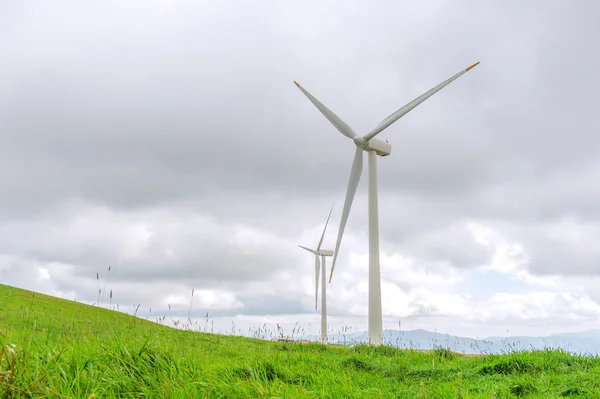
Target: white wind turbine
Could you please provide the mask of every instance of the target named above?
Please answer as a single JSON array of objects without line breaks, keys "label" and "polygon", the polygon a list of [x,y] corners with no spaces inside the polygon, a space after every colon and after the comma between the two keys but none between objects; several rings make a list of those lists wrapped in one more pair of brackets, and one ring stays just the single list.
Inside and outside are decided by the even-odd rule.
[{"label": "white wind turbine", "polygon": [[296,82],[294,82],[298,87],[329,121],[345,136],[353,140],[356,147],[338,233],[329,282],[331,280],[343,234],[349,213],[363,169],[363,151],[368,151],[368,190],[369,198],[368,202],[369,220],[369,284],[368,317],[369,343],[376,345],[383,344],[381,292],[379,249],[378,203],[377,180],[377,156],[388,156],[391,152],[391,145],[386,142],[376,139],[375,136],[437,92],[480,63],[477,62],[441,83],[413,100],[384,119],[379,125],[363,136],[359,136],[352,128]]},{"label": "white wind turbine", "polygon": [[[322,280],[322,290],[321,313],[321,341],[323,344],[327,344],[327,320],[326,297],[326,256],[333,256],[333,251],[321,249],[325,233],[333,208],[332,206],[319,242],[315,250],[300,245],[298,246],[314,254],[315,256],[315,310],[317,309],[318,301],[318,293],[319,273],[321,268]],[[322,260],[322,266],[320,263],[319,256]]]}]

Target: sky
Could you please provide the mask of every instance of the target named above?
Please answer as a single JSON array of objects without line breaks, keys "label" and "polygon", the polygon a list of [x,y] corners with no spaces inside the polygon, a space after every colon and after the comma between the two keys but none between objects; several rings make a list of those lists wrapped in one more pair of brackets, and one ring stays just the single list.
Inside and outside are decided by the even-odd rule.
[{"label": "sky", "polygon": [[[323,247],[333,250],[355,145],[336,130],[292,83],[297,81],[362,135],[407,102],[473,63],[482,62],[377,136],[391,143],[392,155],[378,159],[381,267],[384,328],[423,329],[464,336],[540,335],[600,328],[600,129],[598,117],[600,6],[596,1],[518,1],[434,0],[419,3],[411,1],[231,1],[119,0],[54,2],[5,0],[0,5],[0,283],[93,304],[104,289],[103,305],[151,318],[207,320],[219,331],[281,326],[287,335],[298,324],[308,333],[318,333],[320,318],[314,307],[314,258],[297,245],[316,246],[331,206],[335,204]],[[367,330],[368,257],[367,180],[363,172],[328,293],[330,332]]]}]

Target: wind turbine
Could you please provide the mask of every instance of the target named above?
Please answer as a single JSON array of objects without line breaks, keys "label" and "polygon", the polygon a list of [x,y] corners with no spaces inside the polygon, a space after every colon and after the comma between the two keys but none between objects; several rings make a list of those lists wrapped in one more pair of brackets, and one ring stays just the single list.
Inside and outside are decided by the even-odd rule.
[{"label": "wind turbine", "polygon": [[[300,245],[298,246],[314,254],[315,256],[315,310],[317,310],[318,300],[318,294],[319,272],[321,267],[322,279],[322,290],[321,313],[321,341],[323,344],[327,344],[327,320],[326,297],[326,256],[333,256],[333,251],[321,249],[325,233],[333,208],[332,206],[319,242],[315,250]],[[322,269],[320,264],[319,257],[322,259]]]},{"label": "wind turbine", "polygon": [[345,136],[353,140],[356,147],[338,233],[329,282],[331,281],[346,223],[361,175],[363,167],[363,151],[368,152],[368,190],[369,198],[368,202],[369,222],[369,286],[368,315],[369,342],[374,345],[383,345],[381,290],[379,248],[378,202],[377,175],[377,156],[388,156],[391,152],[391,146],[387,141],[377,140],[375,136],[437,92],[480,63],[477,62],[446,80],[405,105],[387,117],[373,129],[364,135],[360,136],[347,124],[295,81],[294,82],[297,86],[330,122]]}]

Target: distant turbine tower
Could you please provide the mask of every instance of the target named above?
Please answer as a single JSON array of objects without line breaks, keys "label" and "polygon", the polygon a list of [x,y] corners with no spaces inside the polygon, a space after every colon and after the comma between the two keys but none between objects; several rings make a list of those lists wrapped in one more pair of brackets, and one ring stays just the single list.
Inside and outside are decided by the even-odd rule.
[{"label": "distant turbine tower", "polygon": [[317,247],[315,250],[299,245],[299,247],[304,249],[314,254],[315,254],[315,310],[317,310],[318,298],[319,270],[321,266],[319,260],[320,255],[322,259],[322,290],[321,313],[321,341],[323,344],[327,344],[327,319],[326,296],[326,256],[333,256],[333,251],[321,249],[325,233],[333,208],[332,206],[319,242]]},{"label": "distant turbine tower", "polygon": [[480,63],[478,61],[410,102],[386,118],[372,130],[363,136],[358,136],[352,128],[296,82],[294,82],[298,87],[329,121],[344,135],[354,141],[356,148],[337,238],[330,277],[330,283],[336,262],[343,234],[349,213],[363,169],[363,151],[368,151],[368,172],[369,200],[368,204],[369,216],[369,298],[368,309],[369,343],[376,345],[383,345],[381,291],[379,247],[377,168],[377,156],[388,156],[391,152],[391,144],[374,138],[376,135],[440,90],[465,73]]}]

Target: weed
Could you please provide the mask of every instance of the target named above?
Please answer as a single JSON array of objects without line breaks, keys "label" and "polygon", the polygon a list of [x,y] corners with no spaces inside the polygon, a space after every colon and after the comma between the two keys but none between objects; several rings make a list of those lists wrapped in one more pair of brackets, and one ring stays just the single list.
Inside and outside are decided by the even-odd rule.
[{"label": "weed", "polygon": [[455,358],[455,354],[448,348],[440,347],[442,346],[439,346],[435,347],[434,352],[437,358],[441,360],[452,360]]}]

